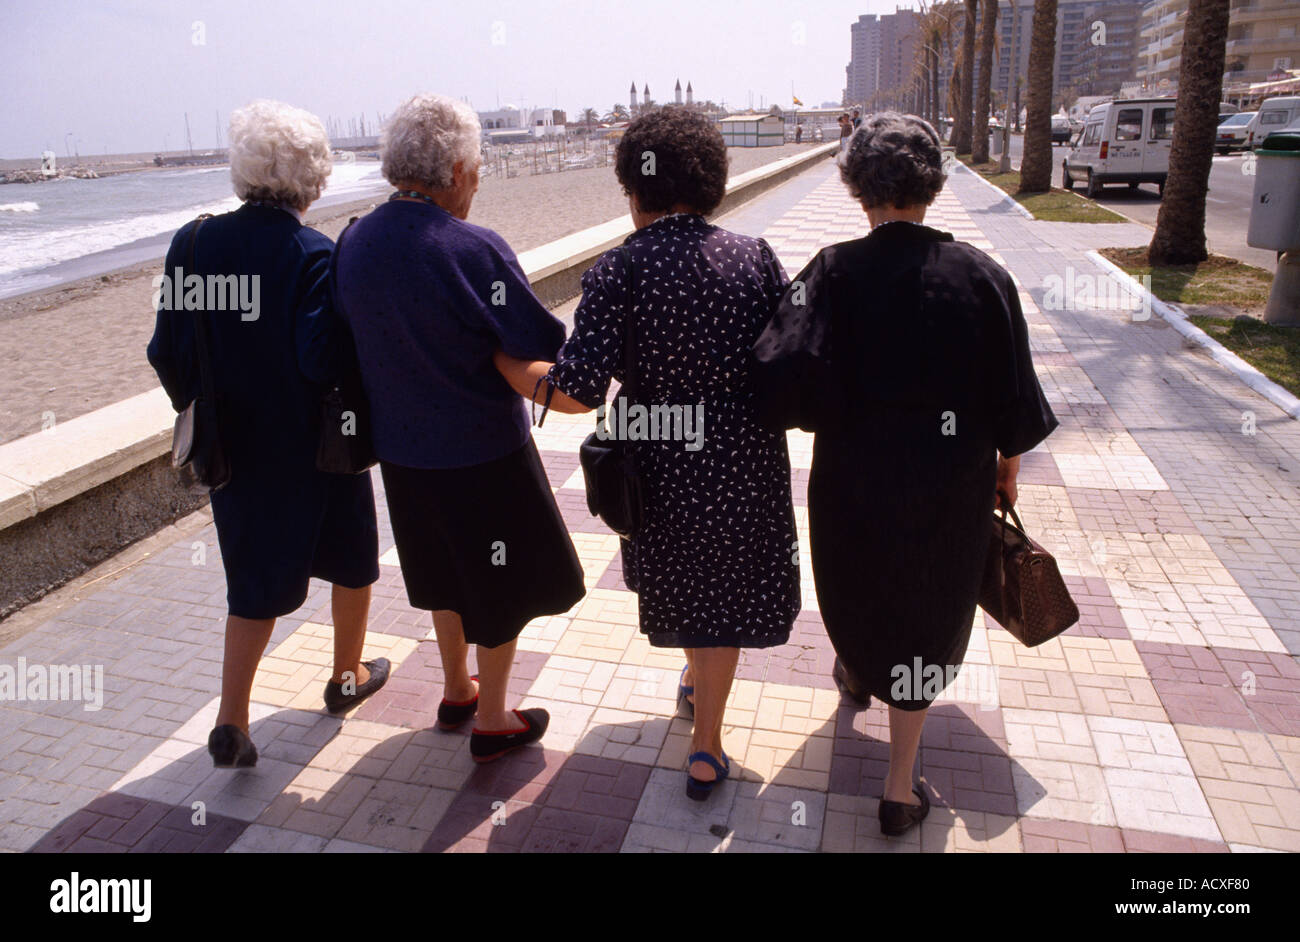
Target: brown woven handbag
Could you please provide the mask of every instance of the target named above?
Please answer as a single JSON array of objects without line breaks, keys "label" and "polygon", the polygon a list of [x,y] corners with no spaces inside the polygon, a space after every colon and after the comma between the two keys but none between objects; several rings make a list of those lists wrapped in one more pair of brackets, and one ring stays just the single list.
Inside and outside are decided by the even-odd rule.
[{"label": "brown woven handbag", "polygon": [[994,511],[990,540],[978,603],[983,610],[1026,646],[1034,647],[1056,637],[1078,621],[1079,612],[1064,582],[1054,557],[1025,533],[1014,509],[1004,509],[1000,516]]}]

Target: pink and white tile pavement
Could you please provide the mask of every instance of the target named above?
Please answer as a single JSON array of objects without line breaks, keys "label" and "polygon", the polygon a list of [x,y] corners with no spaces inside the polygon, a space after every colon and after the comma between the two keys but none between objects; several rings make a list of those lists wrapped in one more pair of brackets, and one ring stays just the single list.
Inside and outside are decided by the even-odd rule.
[{"label": "pink and white tile pavement", "polygon": [[[384,553],[365,656],[387,656],[395,667],[390,685],[344,720],[324,714],[320,698],[331,660],[328,595],[317,586],[300,616],[282,621],[258,675],[252,732],[263,757],[254,771],[213,771],[205,749],[218,691],[223,588],[214,531],[202,514],[181,525],[152,554],[60,599],[49,618],[0,650],[0,661],[102,662],[108,690],[103,711],[58,703],[3,703],[0,713],[0,849],[49,851],[1283,851],[1300,849],[1300,672],[1278,618],[1257,608],[1258,584],[1237,579],[1198,523],[1208,505],[1222,516],[1250,514],[1244,504],[1166,477],[1169,461],[1153,460],[1092,379],[1088,366],[1109,353],[1064,337],[1027,288],[1021,290],[1042,383],[1063,427],[1024,461],[1020,501],[1026,526],[1055,553],[1083,614],[1079,625],[1056,641],[1028,650],[978,614],[963,678],[931,711],[918,768],[936,802],[925,825],[902,839],[881,838],[874,815],[887,760],[886,711],[842,702],[830,678],[832,659],[804,555],[804,610],[787,646],[742,654],[723,737],[736,774],[708,803],[696,804],[682,794],[690,726],[673,712],[680,653],[651,648],[637,630],[636,598],[622,583],[617,541],[586,510],[576,452],[592,418],[552,414],[534,435],[586,572],[588,595],[568,613],[530,623],[520,639],[513,691],[525,706],[546,706],[553,724],[543,743],[483,768],[470,762],[465,734],[431,729],[443,679],[428,619],[407,606],[380,496]],[[866,221],[827,166],[799,177],[802,196],[768,218],[762,230],[793,275],[821,245],[866,234]],[[999,211],[977,183],[958,174],[927,220],[1003,260],[985,228],[1038,225]],[[812,440],[797,431],[789,435],[801,544],[807,544],[806,487]],[[1173,434],[1198,420],[1172,397],[1159,404]],[[1260,497],[1267,502],[1300,516],[1295,490]],[[1294,526],[1280,534],[1242,533],[1242,540],[1294,540]],[[1298,453],[1294,423],[1270,434]],[[1228,385],[1226,373],[1202,381]]]}]

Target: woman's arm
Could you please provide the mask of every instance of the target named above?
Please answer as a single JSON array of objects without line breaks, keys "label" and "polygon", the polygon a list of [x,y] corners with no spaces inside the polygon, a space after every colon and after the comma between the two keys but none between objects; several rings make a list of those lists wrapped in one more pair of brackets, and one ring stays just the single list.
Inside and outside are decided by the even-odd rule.
[{"label": "woman's arm", "polygon": [[999,455],[996,476],[996,487],[998,495],[996,507],[1002,508],[1001,494],[1006,495],[1010,507],[1014,507],[1017,499],[1017,492],[1016,481],[1021,459],[1019,455],[1009,458]]},{"label": "woman's arm", "polygon": [[[527,400],[532,400],[540,404],[546,405],[546,385],[550,382],[545,379],[553,364],[543,360],[527,360],[514,357],[497,350],[493,357],[494,365],[513,389]],[[568,414],[578,414],[591,411],[591,408],[556,389],[552,392],[549,408],[555,411]],[[537,399],[533,400],[534,391],[538,392]]]}]

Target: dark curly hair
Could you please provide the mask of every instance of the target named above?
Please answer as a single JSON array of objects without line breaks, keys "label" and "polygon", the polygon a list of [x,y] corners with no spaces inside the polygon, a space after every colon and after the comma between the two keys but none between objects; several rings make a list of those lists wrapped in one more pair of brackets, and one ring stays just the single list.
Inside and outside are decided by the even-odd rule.
[{"label": "dark curly hair", "polygon": [[706,216],[718,207],[725,193],[729,159],[721,132],[707,118],[683,108],[670,106],[658,109],[632,121],[616,147],[615,174],[626,195],[635,195],[643,212],[667,212],[680,203],[693,211]]},{"label": "dark curly hair", "polygon": [[918,117],[891,112],[880,112],[864,120],[837,159],[842,179],[853,197],[868,207],[891,206],[901,209],[916,205],[929,205],[942,188],[945,180],[940,139],[930,124]]}]

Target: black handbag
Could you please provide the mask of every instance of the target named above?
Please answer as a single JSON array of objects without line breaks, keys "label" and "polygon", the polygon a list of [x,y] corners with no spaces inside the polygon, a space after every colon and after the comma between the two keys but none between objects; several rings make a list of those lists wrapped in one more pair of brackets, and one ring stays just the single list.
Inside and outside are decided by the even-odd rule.
[{"label": "black handbag", "polygon": [[371,431],[371,414],[362,379],[355,343],[341,305],[337,288],[337,264],[345,233],[358,218],[353,216],[336,241],[336,248],[330,259],[328,282],[335,313],[335,327],[337,331],[338,377],[324,393],[321,403],[320,430],[316,458],[316,469],[326,473],[358,474],[366,471],[377,462]]},{"label": "black handbag", "polygon": [[[596,421],[598,432],[590,433],[580,447],[579,458],[583,474],[589,511],[600,518],[613,532],[625,539],[633,538],[641,525],[644,509],[644,490],[632,442],[614,438],[608,431],[601,435],[606,417],[598,411]],[[615,399],[631,403],[637,391],[635,363],[635,326],[633,317],[632,260],[628,248],[620,246],[626,265],[628,282],[624,326],[624,380]]]},{"label": "black handbag", "polygon": [[[200,393],[176,418],[173,435],[172,464],[177,469],[181,485],[189,490],[215,492],[228,484],[231,474],[229,462],[221,440],[206,323],[203,310],[194,307],[191,312],[200,380]],[[191,230],[187,251],[186,272],[196,275],[195,247],[198,229],[211,214],[203,214],[197,218]]]}]

